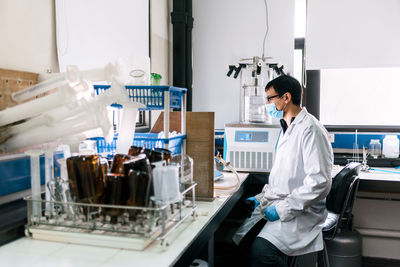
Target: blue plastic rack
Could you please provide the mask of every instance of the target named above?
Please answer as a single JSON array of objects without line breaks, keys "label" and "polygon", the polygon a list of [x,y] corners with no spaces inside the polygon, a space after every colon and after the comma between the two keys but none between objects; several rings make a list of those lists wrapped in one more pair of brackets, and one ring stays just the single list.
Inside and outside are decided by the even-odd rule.
[{"label": "blue plastic rack", "polygon": [[[174,155],[180,154],[183,140],[186,139],[186,135],[181,134],[170,138],[158,138],[158,133],[135,133],[135,136],[132,145],[140,147],[143,147],[151,149],[154,148],[164,148],[166,143],[168,144],[168,148],[172,153]],[[100,154],[104,156],[111,157],[115,154],[116,148],[116,143],[118,138],[118,134],[115,134],[114,139],[111,143],[107,143],[103,137],[95,137],[90,140],[95,140],[97,145],[97,150],[98,154]]]},{"label": "blue plastic rack", "polygon": [[[138,102],[142,104],[146,105],[146,108],[141,108],[138,110],[159,110],[164,109],[164,98],[165,92],[170,92],[170,108],[175,108],[179,109],[182,105],[181,101],[182,95],[186,93],[188,89],[179,87],[167,86],[131,86],[127,85],[126,88],[128,92],[130,99],[134,102]],[[110,85],[94,85],[94,90],[97,95],[106,90],[110,88]],[[114,104],[113,106],[120,107],[122,105]]]}]

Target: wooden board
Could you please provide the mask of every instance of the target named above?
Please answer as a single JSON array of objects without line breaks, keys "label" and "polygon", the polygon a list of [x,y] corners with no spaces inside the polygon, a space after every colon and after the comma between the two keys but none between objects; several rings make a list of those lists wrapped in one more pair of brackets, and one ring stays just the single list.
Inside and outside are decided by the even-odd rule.
[{"label": "wooden board", "polygon": [[[170,112],[170,132],[174,131],[179,132],[181,132],[181,112]],[[152,133],[158,133],[162,131],[163,131],[164,124],[163,126],[164,116],[164,112],[162,111],[157,119],[155,123],[150,131]]]},{"label": "wooden board", "polygon": [[[186,117],[187,140],[186,141],[186,153],[193,158],[194,164],[194,181],[198,184],[196,188],[196,200],[212,200],[214,197],[214,122],[214,112],[187,112]],[[170,132],[175,131],[180,132],[181,120],[181,116],[180,112],[170,112]],[[151,132],[160,132],[163,128],[163,113],[161,113],[154,126]]]},{"label": "wooden board", "polygon": [[35,73],[18,71],[14,70],[2,69],[0,67],[0,110],[17,105],[18,104],[11,99],[11,94],[18,91],[35,84],[38,82],[38,78],[39,74]]}]

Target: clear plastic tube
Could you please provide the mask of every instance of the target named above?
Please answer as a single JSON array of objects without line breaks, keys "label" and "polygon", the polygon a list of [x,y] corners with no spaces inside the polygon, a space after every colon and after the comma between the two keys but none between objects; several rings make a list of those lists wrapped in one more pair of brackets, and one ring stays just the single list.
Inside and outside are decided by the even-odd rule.
[{"label": "clear plastic tube", "polygon": [[129,149],[133,142],[136,124],[136,120],[138,113],[138,105],[131,104],[127,104],[123,106],[123,111],[121,125],[117,142],[116,151],[117,154],[128,154]]},{"label": "clear plastic tube", "polygon": [[40,218],[41,216],[41,192],[40,171],[40,156],[43,152],[39,150],[30,150],[24,153],[30,156],[30,161],[31,183],[31,188],[33,204],[32,205],[32,216],[35,218]]},{"label": "clear plastic tube", "polygon": [[63,101],[61,91],[53,94],[25,103],[0,111],[0,126],[2,126],[22,120],[30,118],[38,115],[49,109],[55,108],[60,105],[61,105]]},{"label": "clear plastic tube", "polygon": [[20,103],[26,100],[47,92],[50,90],[66,85],[68,82],[65,78],[64,76],[57,76],[50,79],[32,86],[24,89],[20,91],[12,93],[11,97],[15,102]]},{"label": "clear plastic tube", "polygon": [[14,93],[11,96],[13,100],[19,103],[47,92],[55,88],[59,88],[68,85],[72,88],[82,80],[81,75],[78,68],[75,66],[69,65],[71,66],[67,66],[67,72],[63,73],[52,74],[50,78],[42,82],[37,84]]},{"label": "clear plastic tube", "polygon": [[53,126],[57,121],[61,121],[70,117],[76,116],[78,114],[84,112],[90,112],[91,109],[88,102],[84,99],[83,99],[77,103],[77,107],[74,109],[70,109],[65,106],[62,106],[51,110],[46,113],[28,120],[22,123],[11,126],[0,133],[0,140],[5,140],[15,135],[32,129],[41,126]]},{"label": "clear plastic tube", "polygon": [[236,183],[232,185],[228,186],[224,186],[224,187],[214,184],[214,189],[217,190],[221,190],[225,192],[225,193],[229,192],[230,193],[236,192],[239,189],[240,185],[240,179],[238,174],[235,168],[234,168],[228,163],[218,155],[214,157],[217,161],[222,163],[225,167],[235,174],[236,179]]},{"label": "clear plastic tube", "polygon": [[[58,92],[26,103],[21,104],[12,108],[0,111],[0,127],[24,119],[31,118],[24,122],[10,127],[0,133],[0,139],[2,143],[0,149],[4,152],[9,152],[23,148],[28,148],[32,146],[57,140],[70,136],[100,128],[107,141],[111,141],[113,137],[112,123],[108,115],[107,108],[111,103],[118,103],[126,106],[124,124],[125,129],[123,135],[130,135],[120,140],[133,140],[137,111],[139,107],[146,107],[138,103],[131,103],[127,92],[125,88],[117,79],[113,79],[111,88],[97,97],[93,97],[93,88],[87,81],[82,80],[73,87],[66,87]],[[119,147],[125,147],[127,152],[132,141],[126,141],[131,143],[129,145],[120,143]],[[130,122],[129,118],[133,118]]]},{"label": "clear plastic tube", "polygon": [[80,133],[78,134],[64,137],[60,139],[60,142],[64,144],[67,144],[69,148],[69,152],[67,157],[64,153],[64,156],[66,158],[72,156],[78,155],[79,149],[79,143],[87,138],[87,137],[84,133]]},{"label": "clear plastic tube", "polygon": [[42,116],[31,119],[26,121],[26,122],[15,125],[5,130],[0,133],[0,139],[3,140],[7,139],[12,136],[25,131],[29,130],[38,126],[45,125],[49,126],[53,124],[53,123],[52,119],[48,116],[42,115]]},{"label": "clear plastic tube", "polygon": [[[50,201],[51,199],[51,193],[48,186],[50,182],[50,181],[54,179],[54,165],[53,150],[46,150],[45,153],[45,189],[45,195],[46,201]],[[49,202],[46,202],[45,212],[47,213],[51,213],[53,212],[52,207]]]},{"label": "clear plastic tube", "polygon": [[[10,136],[30,129],[39,126],[44,125],[51,126],[58,121],[74,116],[79,113],[90,110],[94,109],[92,106],[100,103],[107,106],[113,103],[129,103],[129,97],[124,87],[119,83],[116,80],[112,85],[110,89],[103,93],[94,99],[91,95],[87,95],[75,103],[75,108],[71,109],[66,106],[63,106],[52,109],[41,115],[28,120],[26,122],[18,124],[9,128],[0,135],[6,135]],[[143,105],[138,107],[145,107]]]},{"label": "clear plastic tube", "polygon": [[[127,91],[121,82],[117,79],[113,79],[112,83],[110,88],[102,93],[96,97],[96,99],[106,105],[111,105],[109,104],[116,103],[121,104],[123,105],[127,103],[130,103],[129,95]],[[140,104],[143,105],[140,107],[145,107],[145,105]]]},{"label": "clear plastic tube", "polygon": [[82,82],[73,87],[67,86],[62,87],[55,93],[50,94],[22,104],[0,111],[0,126],[2,126],[19,121],[24,119],[28,119],[39,115],[45,112],[56,108],[61,106],[65,106],[71,109],[75,108],[79,99],[84,97],[93,93],[93,87],[87,81],[82,81]]},{"label": "clear plastic tube", "polygon": [[105,136],[109,135],[112,130],[112,124],[106,113],[106,108],[98,109],[92,114],[81,113],[73,118],[55,123],[53,127],[45,126],[40,126],[30,130],[18,134],[12,137],[3,144],[0,147],[3,151],[8,152],[52,141],[72,135],[78,134],[91,129],[101,128]]},{"label": "clear plastic tube", "polygon": [[63,73],[50,74],[49,78],[42,82],[32,86],[11,94],[11,97],[15,102],[20,103],[34,97],[47,92],[55,88],[59,88],[68,84],[72,87],[76,85],[83,78],[87,80],[94,81],[111,81],[115,77],[122,79],[125,73],[125,66],[124,62],[120,59],[118,59],[115,64],[109,63],[104,68],[100,68],[81,71],[75,66],[67,66],[67,71]]}]

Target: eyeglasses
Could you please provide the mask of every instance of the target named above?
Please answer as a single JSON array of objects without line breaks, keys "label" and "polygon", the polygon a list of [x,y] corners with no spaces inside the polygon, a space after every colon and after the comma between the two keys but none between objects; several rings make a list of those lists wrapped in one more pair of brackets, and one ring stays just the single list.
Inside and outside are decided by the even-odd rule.
[{"label": "eyeglasses", "polygon": [[269,96],[267,98],[267,102],[270,102],[270,100],[276,97],[279,97],[279,94],[271,96]]}]

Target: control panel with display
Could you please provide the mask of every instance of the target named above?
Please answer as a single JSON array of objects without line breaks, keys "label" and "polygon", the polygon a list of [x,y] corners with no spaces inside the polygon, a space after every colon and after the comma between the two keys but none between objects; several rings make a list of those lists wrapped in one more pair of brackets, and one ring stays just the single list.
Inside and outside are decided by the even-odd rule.
[{"label": "control panel with display", "polygon": [[268,142],[268,135],[269,133],[265,131],[236,131],[235,134],[235,141],[238,142]]}]

